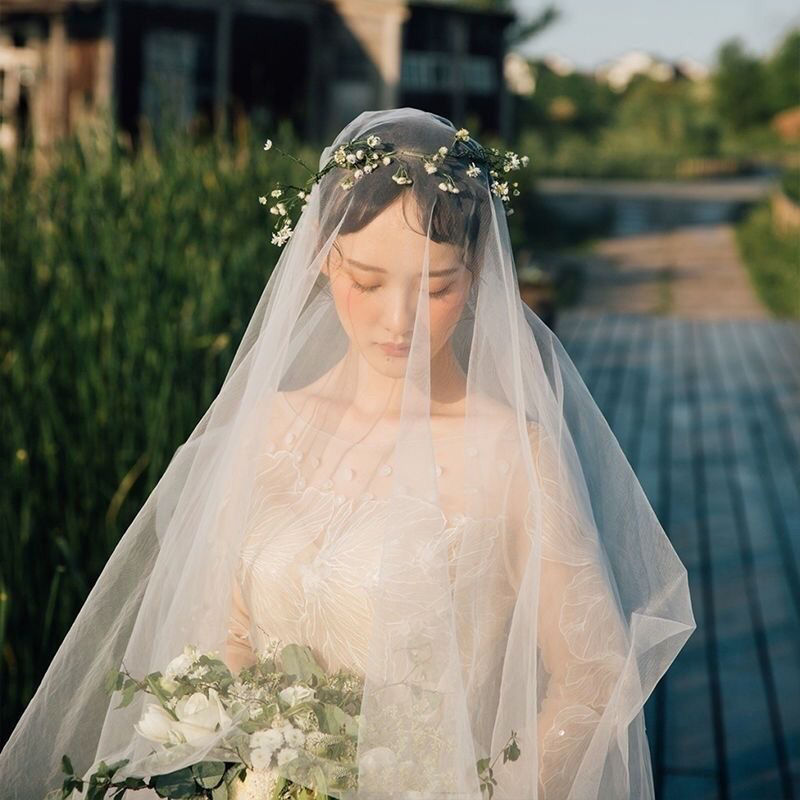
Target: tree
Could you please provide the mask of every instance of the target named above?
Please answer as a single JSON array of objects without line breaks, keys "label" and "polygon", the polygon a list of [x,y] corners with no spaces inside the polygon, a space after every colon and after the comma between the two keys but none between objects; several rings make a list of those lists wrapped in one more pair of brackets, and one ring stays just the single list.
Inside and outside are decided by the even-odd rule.
[{"label": "tree", "polygon": [[770,112],[766,89],[767,83],[765,71],[760,61],[745,52],[742,41],[738,37],[724,43],[718,51],[716,71],[713,76],[714,104],[721,118],[737,130],[743,130],[764,122],[769,118]]}]

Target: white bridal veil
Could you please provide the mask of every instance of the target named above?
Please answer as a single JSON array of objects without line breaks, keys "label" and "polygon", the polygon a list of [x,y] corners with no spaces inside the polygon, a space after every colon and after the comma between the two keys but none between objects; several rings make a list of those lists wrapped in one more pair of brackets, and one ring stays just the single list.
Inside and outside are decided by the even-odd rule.
[{"label": "white bridal veil", "polygon": [[[127,774],[152,776],[185,767],[198,753],[158,746],[135,730],[149,699],[141,692],[127,706],[105,689],[106,674],[122,664],[137,677],[163,670],[188,645],[220,653],[232,671],[251,664],[278,642],[308,645],[326,670],[350,669],[363,680],[354,763],[357,781],[343,779],[339,758],[321,751],[309,756],[316,769],[299,775],[286,761],[277,770],[301,784],[324,774],[330,798],[483,798],[475,762],[497,756],[515,732],[519,758],[493,760],[495,800],[653,798],[643,704],[695,627],[685,572],[625,456],[560,341],[520,299],[503,200],[491,191],[486,167],[470,168],[470,159],[446,158],[434,174],[414,155],[453,146],[456,129],[447,119],[409,107],[360,113],[320,155],[320,170],[342,145],[376,136],[397,154],[344,189],[347,168],[336,166],[315,184],[253,314],[220,392],[165,472],[112,554],[0,756],[0,783],[5,798],[40,798],[62,784],[61,758],[66,752],[80,776],[103,760],[128,759]],[[211,758],[224,730],[209,735],[204,746]],[[471,138],[460,145],[479,155],[480,145]],[[460,191],[441,189],[445,172]],[[148,789],[131,797],[157,796]]]}]

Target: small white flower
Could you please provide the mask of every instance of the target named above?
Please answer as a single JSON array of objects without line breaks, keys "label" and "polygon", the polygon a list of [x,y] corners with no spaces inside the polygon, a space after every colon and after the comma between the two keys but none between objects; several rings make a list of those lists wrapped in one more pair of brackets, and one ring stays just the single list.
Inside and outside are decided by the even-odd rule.
[{"label": "small white flower", "polygon": [[265,196],[259,196],[259,203],[263,205],[265,205],[267,202],[267,197]]},{"label": "small white flower", "polygon": [[271,196],[277,198],[282,196],[282,190],[278,188],[279,189],[275,189],[271,192]]},{"label": "small white flower", "polygon": [[521,157],[521,161],[523,166],[527,166],[529,162],[529,158],[526,154]]},{"label": "small white flower", "polygon": [[437,169],[436,165],[428,161],[424,161],[424,167],[427,173],[430,174],[436,173]]},{"label": "small white flower", "polygon": [[388,156],[384,156],[382,160],[383,164],[386,165],[390,164],[391,162],[391,158]]},{"label": "small white flower", "polygon": [[346,157],[347,162],[353,164],[351,163],[355,163],[356,159],[356,155],[352,153],[348,153]]},{"label": "small white flower", "polygon": [[354,180],[358,180],[362,178],[364,173],[363,169],[359,168],[359,169],[354,170],[353,174]]},{"label": "small white flower", "polygon": [[475,177],[480,174],[480,168],[472,162],[470,162],[470,165],[466,171],[467,175],[471,177]]},{"label": "small white flower", "polygon": [[438,184],[438,188],[444,191],[447,191],[448,187],[447,183],[443,181]]},{"label": "small white flower", "polygon": [[342,189],[346,190],[350,189],[354,185],[354,181],[350,176],[339,183]]},{"label": "small white flower", "polygon": [[453,185],[450,187],[450,191],[453,193],[458,193],[461,191],[460,190],[457,186]]},{"label": "small white flower", "polygon": [[277,206],[278,213],[282,216],[285,216],[287,213],[285,206],[283,203],[278,203]]},{"label": "small white flower", "polygon": [[364,157],[364,152],[362,149],[358,149],[355,154],[357,160],[362,160]]},{"label": "small white flower", "polygon": [[274,751],[262,748],[258,748],[251,750],[251,758],[254,768],[260,770],[267,769],[270,765],[272,758],[273,752]]},{"label": "small white flower", "polygon": [[267,139],[264,145],[264,149],[265,151],[269,150],[272,146],[272,142],[271,139]]},{"label": "small white flower", "polygon": [[371,147],[377,146],[380,142],[380,137],[376,135],[370,135],[367,139],[367,144]]},{"label": "small white flower", "polygon": [[439,147],[438,152],[440,155],[444,155],[448,153],[448,149],[446,146],[443,146]]},{"label": "small white flower", "polygon": [[294,748],[289,747],[285,747],[278,753],[277,760],[278,765],[284,765],[292,760],[297,757],[298,751]]},{"label": "small white flower", "polygon": [[306,196],[306,192],[301,190],[299,192],[298,190],[297,196],[301,199],[305,198]]},{"label": "small white flower", "polygon": [[464,141],[469,141],[469,132],[466,128],[461,128],[456,132],[455,137]]},{"label": "small white flower", "polygon": [[290,238],[293,232],[292,228],[286,223],[281,229],[273,234],[271,239],[272,243],[281,246]]},{"label": "small white flower", "polygon": [[275,750],[282,745],[284,740],[282,730],[277,728],[271,728],[269,729],[256,731],[250,735],[250,747],[255,748]]},{"label": "small white flower", "polygon": [[366,164],[363,169],[363,170],[365,174],[369,174],[373,170],[373,166],[369,164]]}]

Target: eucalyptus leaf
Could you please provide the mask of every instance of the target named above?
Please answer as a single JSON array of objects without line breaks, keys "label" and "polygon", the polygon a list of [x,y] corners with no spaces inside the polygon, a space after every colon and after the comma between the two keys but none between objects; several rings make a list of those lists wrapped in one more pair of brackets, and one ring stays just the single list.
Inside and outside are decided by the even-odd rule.
[{"label": "eucalyptus leaf", "polygon": [[280,657],[283,671],[296,677],[300,680],[306,682],[310,680],[312,675],[316,676],[321,680],[324,676],[324,672],[314,658],[311,650],[307,646],[294,644],[287,644],[281,651]]},{"label": "eucalyptus leaf", "polygon": [[317,714],[321,728],[325,733],[338,734],[342,733],[341,727],[344,726],[344,733],[355,736],[358,734],[358,725],[354,719],[340,708],[335,705],[323,702],[317,710]]},{"label": "eucalyptus leaf", "polygon": [[197,794],[197,788],[191,767],[187,767],[171,773],[153,776],[152,781],[153,787],[160,797],[173,798],[194,798]]},{"label": "eucalyptus leaf", "polygon": [[226,768],[224,762],[214,761],[202,761],[190,767],[197,783],[204,788],[208,789],[212,789],[218,786],[223,780]]}]

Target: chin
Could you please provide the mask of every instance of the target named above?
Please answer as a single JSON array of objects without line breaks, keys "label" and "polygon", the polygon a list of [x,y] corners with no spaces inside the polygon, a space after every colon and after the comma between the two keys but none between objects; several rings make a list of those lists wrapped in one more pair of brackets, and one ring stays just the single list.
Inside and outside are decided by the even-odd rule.
[{"label": "chin", "polygon": [[380,354],[377,358],[369,358],[368,361],[375,371],[387,377],[393,378],[400,377],[405,374],[406,370],[407,358],[393,358],[389,357],[384,354]]}]

